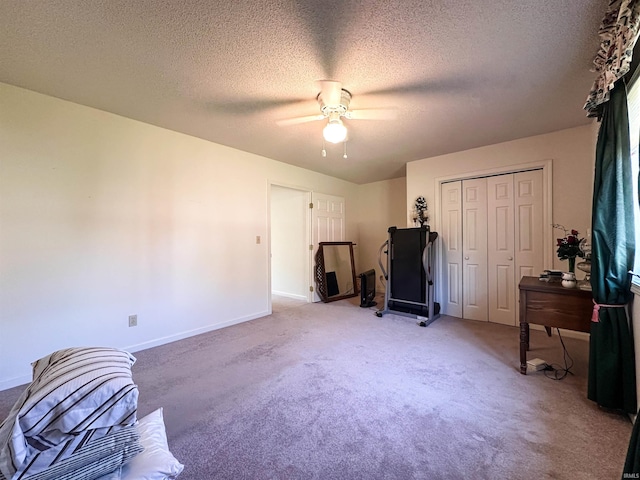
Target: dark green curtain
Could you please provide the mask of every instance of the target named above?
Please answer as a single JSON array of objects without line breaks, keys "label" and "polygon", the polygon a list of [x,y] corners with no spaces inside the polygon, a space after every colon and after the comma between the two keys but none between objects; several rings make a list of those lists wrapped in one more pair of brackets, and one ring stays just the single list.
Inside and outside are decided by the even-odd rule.
[{"label": "dark green curtain", "polygon": [[595,302],[602,305],[599,310],[599,321],[591,324],[588,397],[603,407],[622,410],[629,413],[637,413],[634,348],[632,336],[625,308],[612,307],[625,305],[631,298],[630,288],[631,280],[628,270],[633,268],[635,247],[635,233],[632,203],[633,199],[626,86],[623,80],[619,80],[610,94],[610,100],[605,104],[597,142],[592,217],[592,268],[591,285]]}]

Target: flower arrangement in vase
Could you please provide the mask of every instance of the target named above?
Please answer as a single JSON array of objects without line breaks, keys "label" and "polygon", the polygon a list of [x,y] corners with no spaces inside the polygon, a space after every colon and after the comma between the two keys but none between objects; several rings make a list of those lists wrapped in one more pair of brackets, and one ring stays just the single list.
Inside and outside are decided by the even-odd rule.
[{"label": "flower arrangement in vase", "polygon": [[428,209],[426,199],[422,196],[418,196],[415,201],[413,210],[414,212],[413,221],[416,226],[422,226],[428,222],[429,218],[426,213]]},{"label": "flower arrangement in vase", "polygon": [[568,260],[568,271],[575,274],[575,261],[576,257],[584,257],[584,253],[580,247],[580,245],[583,239],[579,237],[579,232],[574,229],[570,230],[559,224],[552,224],[554,228],[562,230],[564,234],[562,238],[557,238],[557,255],[560,260]]}]

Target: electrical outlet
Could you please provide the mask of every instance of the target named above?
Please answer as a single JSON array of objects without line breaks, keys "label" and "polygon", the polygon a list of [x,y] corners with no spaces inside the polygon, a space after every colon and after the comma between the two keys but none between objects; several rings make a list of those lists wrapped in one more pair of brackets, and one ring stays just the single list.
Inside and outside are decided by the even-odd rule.
[{"label": "electrical outlet", "polygon": [[129,323],[129,327],[133,327],[137,326],[138,318],[137,320],[137,315],[130,315],[128,318]]}]

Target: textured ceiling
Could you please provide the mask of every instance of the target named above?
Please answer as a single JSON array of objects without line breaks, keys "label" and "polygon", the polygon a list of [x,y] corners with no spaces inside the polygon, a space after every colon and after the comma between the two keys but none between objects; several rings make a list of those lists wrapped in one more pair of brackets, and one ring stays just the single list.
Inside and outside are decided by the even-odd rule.
[{"label": "textured ceiling", "polygon": [[[604,0],[480,0],[452,1],[264,0],[260,1],[162,0],[58,0],[36,1],[0,0],[0,81],[103,110],[358,183],[363,183],[404,176],[406,162],[590,123],[582,108],[595,75],[590,70],[598,45],[597,30],[608,3]],[[397,120],[345,120],[349,130],[348,159],[342,158],[342,146],[327,146],[327,157],[321,157],[323,121],[280,127],[276,120],[319,113],[316,80],[337,79],[353,94],[351,108],[396,108]]]}]

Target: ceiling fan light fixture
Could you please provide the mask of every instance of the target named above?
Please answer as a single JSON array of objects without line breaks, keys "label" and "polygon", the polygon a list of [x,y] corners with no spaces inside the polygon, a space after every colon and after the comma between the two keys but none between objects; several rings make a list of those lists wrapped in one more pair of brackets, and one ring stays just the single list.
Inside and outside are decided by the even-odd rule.
[{"label": "ceiling fan light fixture", "polygon": [[331,119],[328,123],[323,130],[323,136],[325,140],[331,143],[338,143],[342,142],[346,139],[347,135],[347,130],[343,123],[340,119]]}]

